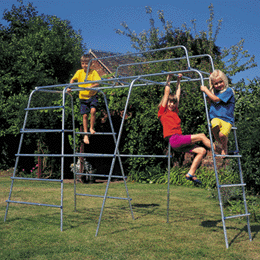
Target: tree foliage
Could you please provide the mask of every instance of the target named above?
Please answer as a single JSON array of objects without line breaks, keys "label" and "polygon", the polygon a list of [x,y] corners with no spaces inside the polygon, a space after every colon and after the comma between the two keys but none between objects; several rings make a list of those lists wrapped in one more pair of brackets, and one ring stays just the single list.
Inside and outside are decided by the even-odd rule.
[{"label": "tree foliage", "polygon": [[146,13],[149,17],[150,23],[150,30],[144,30],[138,34],[129,28],[126,22],[122,22],[120,26],[123,26],[124,30],[117,29],[115,33],[129,37],[133,48],[139,51],[149,50],[169,46],[173,46],[177,44],[183,44],[189,50],[189,54],[195,55],[200,54],[208,54],[212,56],[215,64],[229,76],[232,76],[242,71],[252,68],[256,66],[254,55],[250,55],[247,50],[243,50],[244,39],[241,39],[238,43],[227,48],[226,47],[222,49],[215,44],[220,31],[223,19],[218,20],[215,32],[213,31],[214,25],[214,8],[212,3],[209,7],[209,19],[205,22],[207,22],[208,31],[197,31],[196,19],[191,20],[192,27],[188,27],[185,22],[180,28],[178,27],[174,28],[171,21],[166,21],[165,19],[163,10],[157,11],[158,18],[161,23],[163,29],[161,32],[159,28],[155,26],[155,21],[152,15],[152,8],[146,5]]},{"label": "tree foliage", "polygon": [[[44,14],[39,15],[35,7],[30,3],[24,6],[23,1],[19,1],[18,7],[14,4],[10,10],[5,10],[3,14],[3,20],[7,21],[7,26],[1,26],[0,31],[0,89],[1,93],[0,104],[0,111],[1,129],[0,133],[2,154],[4,158],[9,158],[8,152],[8,148],[13,145],[9,142],[18,134],[24,119],[24,109],[26,106],[30,92],[37,86],[42,86],[67,83],[79,62],[79,58],[84,52],[83,40],[79,32],[74,31],[69,21],[61,19],[55,16],[44,15]],[[43,111],[43,112],[30,117],[29,121],[39,125],[57,125],[60,120]],[[51,103],[54,99],[42,95],[38,95],[39,100],[34,100],[34,105],[39,105],[42,101],[46,103]]]},{"label": "tree foliage", "polygon": [[[243,80],[237,84],[234,88],[236,95],[235,120],[235,124],[237,128],[237,137],[240,150],[243,174],[244,180],[247,184],[247,188],[251,190],[256,193],[259,193],[260,189],[260,138],[259,134],[260,122],[260,83],[259,78],[251,81],[247,86]],[[232,162],[232,166],[234,173],[238,173],[237,161]],[[234,145],[234,139],[230,139],[230,145]]]}]

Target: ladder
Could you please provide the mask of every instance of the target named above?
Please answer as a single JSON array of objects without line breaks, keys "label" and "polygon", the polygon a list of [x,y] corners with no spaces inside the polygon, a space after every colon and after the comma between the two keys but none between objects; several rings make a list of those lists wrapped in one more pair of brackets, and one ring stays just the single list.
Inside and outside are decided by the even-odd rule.
[{"label": "ladder", "polygon": [[[107,198],[120,199],[128,200],[133,220],[134,218],[131,203],[126,183],[126,179],[120,157],[118,157],[122,176],[116,176],[112,175],[115,160],[118,154],[118,148],[116,148],[114,154],[98,154],[76,153],[75,144],[76,144],[75,137],[76,134],[91,134],[89,133],[75,131],[75,123],[74,116],[73,99],[72,95],[67,93],[66,89],[71,86],[67,84],[63,90],[64,91],[53,90],[49,88],[56,88],[57,86],[36,87],[30,94],[27,106],[23,126],[20,132],[21,134],[19,145],[14,168],[9,195],[6,201],[7,203],[4,221],[6,223],[10,203],[24,204],[28,205],[54,207],[53,208],[60,208],[60,230],[63,231],[63,192],[64,188],[63,184],[64,176],[64,161],[65,157],[73,157],[74,163],[74,194],[75,212],[76,210],[76,196],[85,196],[100,197],[104,199],[101,212],[103,212],[104,205]],[[11,198],[15,180],[22,180],[52,182],[59,182],[60,184],[61,195],[60,204],[57,205],[32,202],[11,200]],[[61,157],[61,179],[56,179],[31,178],[21,177],[16,177],[16,173],[20,157]],[[61,133],[62,137],[61,142],[61,150],[60,154],[29,154],[21,153],[21,151],[24,135],[31,133]],[[29,111],[52,110],[54,109],[60,109],[62,112],[62,129],[27,129],[26,127]],[[113,157],[113,165],[111,165],[111,169],[109,175],[100,175],[88,173],[79,173],[75,170],[76,164],[76,157],[98,157],[96,156],[105,157]],[[108,178],[105,194],[103,195],[80,194],[76,192],[76,176],[78,175],[100,176]],[[37,92],[45,92],[62,94],[63,106],[36,107],[31,107],[32,96]],[[122,178],[124,181],[127,197],[125,198],[107,196],[109,185],[111,178]],[[73,129],[65,129],[65,95],[69,95],[71,99],[72,119]],[[73,154],[65,154],[64,144],[65,132],[73,133],[73,140],[74,145],[73,150]],[[100,133],[96,132],[95,135],[113,135],[114,141],[116,144],[116,134],[114,130],[105,94],[101,91],[98,91],[103,94],[105,101],[108,116],[112,132],[113,133]],[[81,90],[78,86],[72,90],[77,91]],[[97,232],[98,232],[102,214],[100,216]]]},{"label": "ladder", "polygon": [[[64,156],[65,158],[64,149],[64,138],[65,132],[73,132],[64,129],[65,123],[65,92],[49,90],[49,92],[57,94],[63,93],[63,106],[35,107],[30,107],[33,95],[37,92],[42,90],[36,88],[30,94],[27,106],[24,120],[23,126],[20,132],[21,134],[18,150],[16,157],[15,165],[13,173],[9,195],[8,199],[6,201],[7,203],[4,221],[6,221],[10,202],[11,203],[24,204],[28,205],[41,206],[51,207],[60,209],[60,228],[62,232],[63,226],[63,190],[64,168]],[[60,182],[61,196],[60,203],[59,205],[39,203],[32,202],[20,201],[11,200],[11,197],[14,185],[15,180],[43,181],[46,182]],[[36,178],[16,177],[16,173],[20,157],[61,157],[61,179],[46,179]],[[61,133],[62,137],[61,150],[60,154],[27,154],[21,153],[21,150],[24,137],[25,134],[29,134],[32,133]],[[54,109],[61,109],[63,117],[62,118],[62,129],[27,129],[26,127],[28,116],[29,111],[49,110],[53,110]],[[73,109],[73,100],[71,100],[72,111]],[[47,90],[43,90],[44,92]]]},{"label": "ladder", "polygon": [[[219,155],[215,153],[213,146],[213,138],[211,130],[211,125],[209,117],[209,114],[207,106],[206,96],[204,92],[203,91],[203,96],[204,100],[207,119],[209,134],[210,138],[212,155],[216,180],[216,184],[218,193],[218,197],[220,208],[224,234],[226,247],[227,249],[229,246],[227,235],[226,225],[225,221],[229,219],[237,218],[242,217],[246,217],[247,221],[247,226],[249,238],[250,241],[252,241],[250,225],[249,220],[250,213],[248,211],[246,199],[245,188],[246,184],[244,183],[243,178],[241,163],[241,159],[239,158],[243,157],[239,154],[239,150],[236,131],[237,127],[233,126],[232,128],[234,136],[235,144],[235,150],[226,155]],[[234,215],[230,216],[226,216],[224,215],[222,198],[221,193],[221,189],[229,188],[231,187],[241,187],[242,191],[243,203],[244,201],[245,214]],[[237,158],[238,162],[239,175],[240,179],[240,183],[236,184],[220,184],[219,181],[217,166],[216,159],[218,157],[233,158]]]}]

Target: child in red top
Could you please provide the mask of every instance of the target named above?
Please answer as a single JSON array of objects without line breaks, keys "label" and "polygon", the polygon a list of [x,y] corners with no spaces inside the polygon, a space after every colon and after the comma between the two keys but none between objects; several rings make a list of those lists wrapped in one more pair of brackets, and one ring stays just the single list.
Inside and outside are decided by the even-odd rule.
[{"label": "child in red top", "polygon": [[178,107],[180,98],[181,90],[180,81],[182,77],[182,74],[178,74],[176,90],[176,94],[171,94],[170,85],[170,80],[173,75],[167,75],[167,82],[165,88],[164,95],[159,105],[158,117],[162,123],[163,129],[163,135],[165,139],[169,140],[171,146],[175,151],[182,152],[186,152],[195,153],[196,155],[192,163],[191,167],[189,171],[186,175],[186,179],[197,183],[201,184],[201,181],[197,179],[195,173],[202,159],[206,154],[206,149],[195,144],[198,142],[202,142],[206,147],[211,148],[210,140],[203,133],[192,135],[182,135],[181,120],[178,115],[179,112]]}]

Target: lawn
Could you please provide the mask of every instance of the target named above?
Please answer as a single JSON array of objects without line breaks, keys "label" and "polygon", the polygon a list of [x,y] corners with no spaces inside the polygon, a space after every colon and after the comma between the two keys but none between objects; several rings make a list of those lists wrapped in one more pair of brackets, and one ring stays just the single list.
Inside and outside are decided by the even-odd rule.
[{"label": "lawn", "polygon": [[[73,183],[64,183],[64,203],[63,232],[60,231],[60,209],[11,203],[6,222],[4,222],[4,217],[11,181],[9,177],[0,177],[0,212],[1,237],[0,252],[0,259],[137,259],[260,259],[260,223],[250,221],[253,241],[249,241],[245,218],[228,220],[226,221],[229,249],[226,249],[219,205],[217,201],[212,198],[209,191],[194,187],[170,186],[170,208],[169,223],[166,222],[167,216],[167,185],[128,183],[128,188],[132,203],[135,220],[132,219],[128,202],[123,200],[107,199],[98,236],[95,235],[103,199],[91,197],[77,197],[77,212],[74,211]],[[60,184],[54,183],[23,181],[15,181],[14,190],[11,200],[24,201],[51,204],[60,204]],[[78,183],[76,192],[103,195],[105,191],[106,183],[98,183],[90,185]],[[124,184],[111,182],[108,196],[125,197],[125,191]]]}]

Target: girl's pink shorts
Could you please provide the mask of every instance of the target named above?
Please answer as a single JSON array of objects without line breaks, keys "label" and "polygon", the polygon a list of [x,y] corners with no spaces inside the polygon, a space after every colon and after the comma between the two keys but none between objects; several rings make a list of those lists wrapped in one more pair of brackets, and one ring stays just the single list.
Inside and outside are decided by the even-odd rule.
[{"label": "girl's pink shorts", "polygon": [[173,134],[169,139],[170,144],[173,149],[179,152],[188,152],[192,153],[192,150],[198,146],[194,144],[191,144],[191,135],[185,135]]}]

